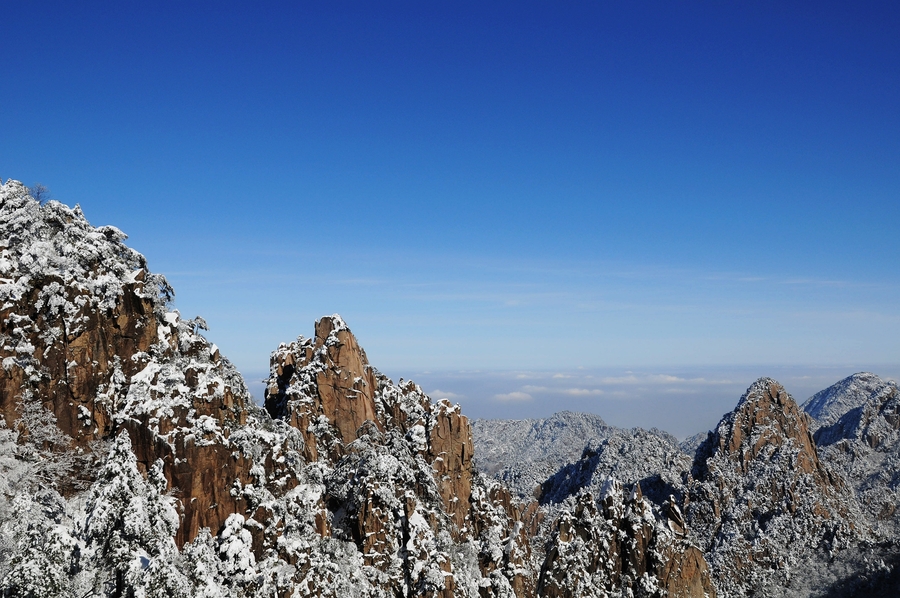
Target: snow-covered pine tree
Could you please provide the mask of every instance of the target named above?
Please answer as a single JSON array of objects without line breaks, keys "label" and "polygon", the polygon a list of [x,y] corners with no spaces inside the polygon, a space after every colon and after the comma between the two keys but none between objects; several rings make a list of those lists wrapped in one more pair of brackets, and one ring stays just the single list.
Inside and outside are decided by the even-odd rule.
[{"label": "snow-covered pine tree", "polygon": [[27,391],[17,405],[20,416],[11,429],[0,419],[0,595],[30,598],[48,598],[69,595],[71,569],[75,544],[66,510],[66,502],[56,490],[58,480],[70,472],[74,458],[65,453],[71,440],[57,428],[55,416]]},{"label": "snow-covered pine tree", "polygon": [[[20,474],[20,463],[16,457],[17,441],[17,433],[7,427],[5,420],[0,416],[0,531],[2,531],[6,523],[10,520],[16,482]],[[0,533],[0,579],[3,579],[14,549],[14,543],[9,533]]]},{"label": "snow-covered pine tree", "polygon": [[34,497],[29,494],[24,494],[15,498],[11,510],[12,516],[3,526],[2,535],[10,539],[13,545],[9,560],[0,572],[0,595],[11,598],[66,598],[72,595],[71,573],[76,542],[65,519],[65,501],[53,490],[47,490]]},{"label": "snow-covered pine tree", "polygon": [[173,538],[178,525],[178,516],[173,506],[173,499],[166,495],[161,460],[150,468],[148,481],[139,472],[128,432],[122,431],[115,440],[87,500],[85,521],[81,534],[86,547],[83,567],[90,578],[95,593],[112,597],[144,598],[189,596],[188,580],[178,568],[180,557]]},{"label": "snow-covered pine tree", "polygon": [[24,467],[19,482],[21,486],[17,492],[32,491],[37,488],[52,488],[57,489],[60,481],[71,483],[70,477],[78,455],[70,450],[72,439],[58,427],[56,417],[32,392],[27,390],[17,404],[16,408],[20,415],[13,427],[20,434],[19,439],[25,441],[20,443],[15,454]]},{"label": "snow-covered pine tree", "polygon": [[232,591],[222,583],[225,579],[229,579],[225,574],[225,565],[219,557],[217,539],[212,536],[208,528],[202,528],[195,539],[184,546],[182,554],[182,567],[191,585],[191,595],[195,598],[228,598],[234,595]]}]

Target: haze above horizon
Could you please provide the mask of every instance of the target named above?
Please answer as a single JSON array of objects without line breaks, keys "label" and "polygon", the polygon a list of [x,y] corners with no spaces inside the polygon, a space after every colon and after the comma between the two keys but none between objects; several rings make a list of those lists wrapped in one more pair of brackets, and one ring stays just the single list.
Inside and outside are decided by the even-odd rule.
[{"label": "haze above horizon", "polygon": [[[56,200],[81,206],[91,223],[116,225],[177,290],[176,307],[187,317],[202,314],[210,325],[209,335],[250,379],[262,371],[277,344],[311,332],[314,319],[337,311],[346,319],[375,366],[392,375],[424,376],[426,391],[466,397],[476,417],[530,415],[572,407],[648,427],[676,408],[653,398],[653,376],[730,381],[743,387],[776,367],[799,380],[814,369],[839,378],[864,369],[888,377],[900,371],[900,250],[895,229],[900,211],[900,9],[895,3],[596,3],[337,3],[254,7],[236,3],[160,5],[34,2],[6,6],[0,56],[7,91],[0,100],[0,176],[48,186]],[[610,379],[639,371],[647,392],[629,403],[588,385],[552,386],[552,374],[576,376],[580,367]],[[715,373],[747,371],[748,381]],[[550,378],[529,384],[517,375]],[[728,386],[723,405],[737,402]]]}]

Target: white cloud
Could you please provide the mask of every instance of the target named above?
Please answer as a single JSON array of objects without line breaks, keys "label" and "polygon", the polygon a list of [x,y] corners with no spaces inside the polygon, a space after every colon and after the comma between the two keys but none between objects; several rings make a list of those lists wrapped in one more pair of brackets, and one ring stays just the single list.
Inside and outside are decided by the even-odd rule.
[{"label": "white cloud", "polygon": [[610,377],[604,377],[600,379],[600,382],[604,384],[636,384],[642,382],[637,376],[633,375],[626,375],[628,376]]},{"label": "white cloud", "polygon": [[465,397],[463,395],[447,391],[443,391],[438,389],[436,389],[427,394],[433,399],[438,399],[457,400]]},{"label": "white cloud", "polygon": [[521,387],[521,390],[528,393],[537,393],[548,392],[552,392],[556,389],[549,388],[544,386],[526,385]]},{"label": "white cloud", "polygon": [[607,393],[601,389],[593,389],[573,388],[563,389],[562,391],[564,394],[572,396],[597,396],[602,395]]},{"label": "white cloud", "polygon": [[728,380],[713,380],[700,377],[696,378],[685,378],[677,376],[664,374],[642,374],[640,375],[630,374],[622,376],[604,377],[600,379],[601,384],[616,385],[633,385],[637,384],[656,385],[683,384],[708,385],[723,384],[731,384],[732,382]]},{"label": "white cloud", "polygon": [[533,400],[533,398],[530,394],[520,391],[516,391],[504,394],[496,394],[493,398],[498,401],[505,402],[524,402]]},{"label": "white cloud", "polygon": [[655,383],[676,383],[687,382],[687,380],[676,376],[661,374],[656,374],[647,376],[647,381]]}]

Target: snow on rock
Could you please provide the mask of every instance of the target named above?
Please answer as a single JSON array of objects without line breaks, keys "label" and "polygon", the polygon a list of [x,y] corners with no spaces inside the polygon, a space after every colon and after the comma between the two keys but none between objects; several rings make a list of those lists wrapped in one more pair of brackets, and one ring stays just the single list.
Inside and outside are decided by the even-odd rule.
[{"label": "snow on rock", "polygon": [[609,480],[614,479],[632,485],[640,483],[643,492],[660,505],[674,493],[683,495],[683,485],[682,474],[690,469],[691,461],[679,448],[675,440],[656,430],[647,431],[638,428],[630,430],[613,429],[606,439],[588,444],[578,460],[561,468],[543,482],[540,492],[541,503],[558,503],[586,489],[598,494]]},{"label": "snow on rock", "polygon": [[[79,207],[73,209],[53,200],[42,206],[17,181],[9,181],[0,187],[0,252],[4,271],[0,281],[0,357],[5,365],[0,380],[0,414],[9,425],[19,420],[24,405],[35,403],[48,408],[71,447],[90,455],[95,444],[128,429],[140,469],[145,473],[158,458],[165,462],[164,476],[181,497],[184,514],[178,533],[179,544],[192,539],[202,526],[217,530],[238,504],[223,486],[248,476],[249,463],[232,459],[226,447],[229,432],[245,423],[253,403],[239,374],[200,333],[206,326],[202,319],[185,320],[169,304],[175,294],[163,276],[149,272],[144,256],[124,245],[125,235],[113,226],[91,227]],[[78,478],[60,481],[64,494],[93,480],[96,467],[83,467]]]},{"label": "snow on rock", "polygon": [[[821,405],[831,408],[823,416],[814,436],[823,460],[834,470],[842,473],[854,490],[858,500],[870,523],[882,538],[896,538],[900,528],[900,511],[897,507],[900,502],[900,392],[895,382],[882,380],[873,374],[856,374],[817,394],[805,404],[807,409],[822,414]],[[900,556],[900,547],[895,547],[895,553]]]},{"label": "snow on rock", "polygon": [[716,592],[709,571],[699,550],[664,524],[665,516],[643,497],[637,484],[627,494],[618,480],[607,478],[598,498],[588,490],[567,499],[570,507],[562,511],[554,526],[538,584],[538,595],[549,597],[593,596],[715,596]]}]

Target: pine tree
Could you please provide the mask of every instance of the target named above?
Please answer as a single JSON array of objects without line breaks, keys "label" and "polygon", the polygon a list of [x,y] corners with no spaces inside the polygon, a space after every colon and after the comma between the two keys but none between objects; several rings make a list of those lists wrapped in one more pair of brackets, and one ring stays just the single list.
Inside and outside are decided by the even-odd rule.
[{"label": "pine tree", "polygon": [[245,519],[241,514],[233,513],[227,519],[223,529],[219,536],[219,555],[223,562],[223,568],[229,577],[240,583],[250,581],[255,573],[255,558],[251,548],[252,544],[251,533],[244,527]]},{"label": "pine tree", "polygon": [[17,406],[21,416],[12,429],[7,428],[4,421],[0,420],[0,595],[28,598],[53,598],[70,595],[73,556],[76,543],[68,526],[65,501],[55,489],[58,479],[68,473],[72,461],[64,456],[57,458],[59,452],[68,446],[69,439],[57,428],[55,417],[28,393]]},{"label": "pine tree", "polygon": [[127,432],[123,430],[115,440],[88,498],[86,518],[82,534],[86,547],[86,566],[94,569],[94,591],[114,598],[125,597],[170,597],[187,596],[187,578],[178,570],[179,554],[173,538],[178,525],[178,517],[173,505],[173,499],[165,494],[165,481],[162,462],[158,461],[150,468],[148,481],[140,474]]},{"label": "pine tree", "polygon": [[190,543],[185,545],[182,554],[182,568],[188,578],[191,585],[191,595],[195,598],[222,598],[234,595],[228,588],[222,584],[222,580],[227,579],[225,572],[225,563],[218,557],[217,539],[212,536],[208,528],[202,528],[196,538]]},{"label": "pine tree", "polygon": [[8,569],[0,578],[0,592],[4,596],[22,598],[60,598],[72,596],[70,572],[72,567],[72,558],[76,542],[70,533],[70,529],[60,522],[64,501],[58,494],[49,491],[35,500],[29,494],[15,498],[12,510],[13,516],[3,531],[14,543],[14,549],[8,564]]}]

